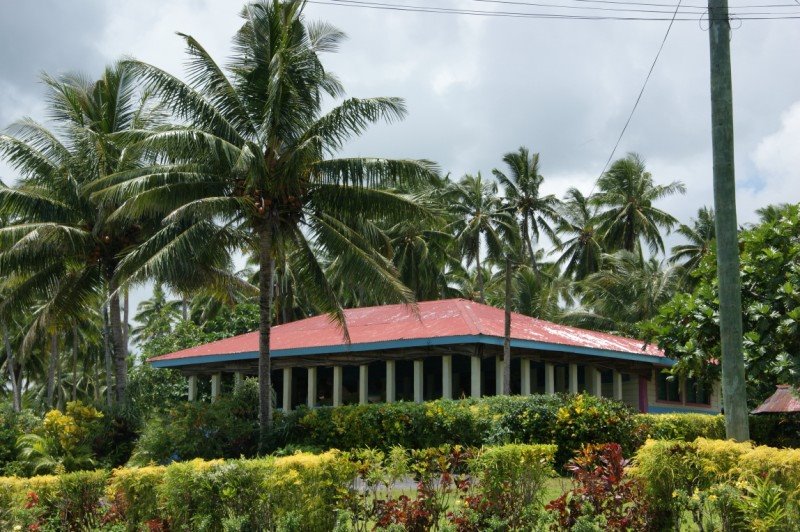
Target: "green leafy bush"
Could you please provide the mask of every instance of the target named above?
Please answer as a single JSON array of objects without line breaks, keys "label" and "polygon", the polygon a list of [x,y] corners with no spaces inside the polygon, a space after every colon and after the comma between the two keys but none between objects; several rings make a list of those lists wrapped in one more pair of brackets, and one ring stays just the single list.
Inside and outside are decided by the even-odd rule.
[{"label": "green leafy bush", "polygon": [[800,448],[800,416],[793,414],[770,414],[766,415],[750,415],[750,435],[752,440],[761,445],[765,445],[775,447],[787,447]]},{"label": "green leafy bush", "polygon": [[678,413],[674,414],[636,414],[636,423],[640,425],[649,438],[658,439],[693,441],[697,438],[702,437],[716,439],[725,439],[725,427],[724,416],[695,413]]},{"label": "green leafy bush", "polygon": [[0,474],[7,475],[21,474],[22,470],[22,465],[16,462],[17,457],[16,446],[19,437],[25,434],[39,431],[41,427],[41,420],[29,410],[16,413],[9,402],[0,403]]}]

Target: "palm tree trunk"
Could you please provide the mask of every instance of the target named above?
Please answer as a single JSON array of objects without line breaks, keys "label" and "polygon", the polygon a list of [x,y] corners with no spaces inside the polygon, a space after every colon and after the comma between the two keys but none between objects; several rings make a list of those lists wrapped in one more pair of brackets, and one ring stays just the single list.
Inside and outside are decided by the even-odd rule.
[{"label": "palm tree trunk", "polygon": [[107,404],[109,408],[113,405],[113,383],[112,360],[109,324],[108,309],[107,305],[103,305],[103,329],[104,351],[104,357],[106,377],[106,386]]},{"label": "palm tree trunk", "polygon": [[479,292],[479,302],[483,304],[485,303],[483,274],[482,267],[480,259],[480,242],[476,254],[477,281]]},{"label": "palm tree trunk", "polygon": [[21,399],[18,380],[17,382],[15,363],[8,330],[7,324],[3,323],[3,331],[4,341],[7,359],[9,377],[11,382],[12,392],[12,407],[13,411],[18,412],[21,410]]},{"label": "palm tree trunk", "polygon": [[125,350],[126,358],[129,353],[128,346],[129,342],[130,326],[129,321],[130,303],[129,292],[126,288],[123,293],[123,307],[122,311],[123,321],[123,345]]},{"label": "palm tree trunk", "polygon": [[54,400],[55,386],[56,368],[59,354],[58,351],[58,337],[56,332],[52,332],[51,339],[50,354],[48,368],[46,386],[46,404],[48,409],[52,409]]},{"label": "palm tree trunk", "polygon": [[188,309],[188,301],[186,296],[182,294],[181,297],[181,305],[182,319],[183,321],[187,321],[189,316]]},{"label": "palm tree trunk", "polygon": [[523,244],[527,249],[532,270],[538,275],[538,267],[536,259],[533,248],[532,237],[530,236],[529,225],[529,217],[527,213],[523,217],[522,226],[522,230]]},{"label": "palm tree trunk", "polygon": [[503,368],[503,386],[502,395],[511,395],[511,353],[510,349],[511,327],[511,294],[512,290],[511,277],[511,259],[506,256],[505,275],[505,306],[504,319]]},{"label": "palm tree trunk", "polygon": [[111,340],[114,364],[114,368],[116,389],[116,398],[119,404],[124,404],[126,400],[127,376],[127,360],[126,351],[124,345],[119,294],[117,288],[116,281],[109,281],[109,289],[111,293],[109,304],[109,319],[111,330]]},{"label": "palm tree trunk", "polygon": [[259,389],[259,442],[260,452],[265,452],[272,423],[272,398],[270,344],[272,311],[273,260],[272,253],[272,228],[266,224],[258,231],[259,253],[259,359],[258,367]]},{"label": "palm tree trunk", "polygon": [[72,334],[73,338],[72,355],[72,376],[73,380],[72,387],[72,393],[71,400],[74,401],[77,399],[77,387],[78,389],[77,374],[78,346],[79,341],[78,336],[78,329],[77,324],[73,324],[73,329]]}]

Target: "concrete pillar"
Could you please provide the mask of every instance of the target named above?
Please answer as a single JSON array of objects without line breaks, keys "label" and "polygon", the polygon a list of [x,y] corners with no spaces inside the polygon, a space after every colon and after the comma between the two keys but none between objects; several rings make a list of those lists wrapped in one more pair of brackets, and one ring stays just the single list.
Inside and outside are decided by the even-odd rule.
[{"label": "concrete pillar", "polygon": [[503,369],[504,363],[502,357],[496,357],[495,362],[496,370],[495,368],[496,378],[496,384],[495,395],[503,395]]},{"label": "concrete pillar", "polygon": [[342,406],[342,384],[343,370],[342,366],[333,366],[333,394],[332,392],[333,400],[333,406]]},{"label": "concrete pillar", "polygon": [[481,361],[481,357],[477,356],[471,356],[471,397],[476,398],[481,398],[481,384],[482,380]]},{"label": "concrete pillar", "polygon": [[197,375],[190,375],[187,380],[187,385],[188,389],[187,392],[188,396],[188,400],[193,402],[197,400]]},{"label": "concrete pillar", "polygon": [[308,408],[312,408],[316,407],[317,399],[318,395],[317,390],[317,367],[308,367],[307,370],[308,374],[307,395],[307,404]]},{"label": "concrete pillar", "polygon": [[283,368],[283,388],[282,407],[285,412],[288,412],[292,410],[292,368],[286,367],[288,368]]},{"label": "concrete pillar", "polygon": [[578,368],[577,364],[570,363],[569,366],[569,375],[568,379],[569,393],[573,394],[577,394],[579,392],[578,383]]},{"label": "concrete pillar", "polygon": [[394,402],[396,397],[396,373],[395,369],[396,363],[392,360],[386,360],[386,402],[389,403]]},{"label": "concrete pillar", "polygon": [[235,372],[234,375],[234,388],[238,388],[242,385],[244,378],[243,374],[240,372]]},{"label": "concrete pillar", "polygon": [[211,395],[212,401],[216,400],[220,396],[221,392],[221,373],[214,373],[211,378]]},{"label": "concrete pillar", "polygon": [[369,367],[366,363],[359,366],[359,404],[368,404],[368,371]]},{"label": "concrete pillar", "polygon": [[597,397],[602,397],[602,374],[600,369],[594,366],[589,366],[587,374],[589,378],[590,384],[591,393]]},{"label": "concrete pillar", "polygon": [[622,373],[617,370],[613,370],[613,398],[618,401],[621,401],[623,397]]},{"label": "concrete pillar", "polygon": [[452,361],[452,355],[442,355],[442,399],[452,399],[453,382]]},{"label": "concrete pillar", "polygon": [[521,373],[521,395],[531,395],[531,360],[522,358],[520,361]]},{"label": "concrete pillar", "polygon": [[424,400],[424,374],[423,370],[424,364],[424,360],[413,360],[413,395],[415,403],[422,403]]},{"label": "concrete pillar", "polygon": [[553,364],[549,363],[545,363],[544,367],[545,375],[545,394],[555,394],[555,369]]}]

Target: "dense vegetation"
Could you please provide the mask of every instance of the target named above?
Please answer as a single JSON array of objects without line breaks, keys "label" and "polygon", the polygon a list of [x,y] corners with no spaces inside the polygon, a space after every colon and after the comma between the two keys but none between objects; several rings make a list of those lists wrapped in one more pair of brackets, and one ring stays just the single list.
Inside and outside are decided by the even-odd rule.
[{"label": "dense vegetation", "polygon": [[[394,97],[350,98],[321,59],[336,49],[344,34],[328,24],[306,21],[303,0],[262,0],[246,4],[229,63],[221,67],[194,37],[186,35],[187,71],[183,78],[131,58],[109,66],[96,79],[82,74],[43,77],[50,120],[44,125],[24,117],[0,134],[0,159],[15,171],[13,183],[0,183],[0,470],[6,475],[69,474],[0,484],[1,523],[81,527],[119,524],[121,519],[153,527],[246,527],[229,483],[241,472],[243,493],[269,482],[287,483],[284,496],[306,498],[325,524],[368,528],[367,521],[411,526],[410,515],[447,519],[459,530],[530,526],[542,516],[538,484],[520,502],[489,477],[480,486],[440,483],[465,502],[465,513],[437,514],[421,501],[440,496],[420,491],[417,500],[386,497],[369,511],[340,495],[355,473],[347,468],[374,453],[369,466],[385,473],[396,446],[418,453],[428,447],[506,445],[507,451],[482,452],[483,460],[521,458],[528,444],[555,445],[545,460],[576,473],[572,494],[551,504],[553,527],[635,528],[645,522],[674,524],[688,513],[715,526],[732,516],[748,524],[798,518],[785,480],[796,473],[756,480],[763,468],[729,468],[701,480],[676,472],[673,502],[659,502],[653,485],[629,477],[624,458],[639,450],[637,470],[670,471],[662,456],[679,454],[695,467],[713,445],[694,438],[723,436],[721,417],[637,415],[618,403],[581,395],[363,405],[272,415],[269,344],[270,326],[328,312],[346,330],[342,308],[455,297],[479,301],[547,320],[647,338],[679,361],[674,372],[705,381],[718,378],[719,343],[714,211],[704,207],[685,225],[657,205],[663,198],[686,192],[683,183],[653,177],[641,156],[632,153],[613,162],[590,193],[572,188],[561,198],[543,192],[545,157],[524,146],[497,155],[497,168],[453,178],[428,160],[337,156],[348,142],[375,123],[400,121],[406,114],[405,102]],[[759,210],[760,222],[740,231],[748,393],[752,405],[769,396],[777,382],[797,383],[800,310],[800,207],[779,204]],[[213,403],[186,403],[182,377],[141,363],[149,357],[254,330],[260,331],[259,378]],[[142,465],[332,448],[354,452],[345,459],[334,453],[284,463],[274,460],[182,464],[105,472],[129,462]],[[796,418],[753,418],[751,435],[760,443],[795,447],[800,437]],[[299,529],[318,517],[284,512],[283,502],[253,497],[253,505],[273,517],[267,528]],[[200,508],[192,521],[179,502],[198,485],[213,486],[198,504],[221,504],[229,515]],[[288,485],[283,473],[327,485],[321,498]],[[747,465],[751,453],[777,458],[768,451],[719,445],[721,455],[737,454]],[[152,285],[152,296],[130,310],[129,289]],[[628,501],[612,512],[600,492],[614,488]],[[760,496],[770,496],[784,514],[760,515]],[[456,455],[439,455],[436,473],[447,476]],[[111,509],[99,507],[98,495],[111,486]],[[668,251],[664,238],[674,230],[683,241]],[[510,295],[503,282],[506,264],[513,269]],[[668,443],[645,443],[648,437],[672,440]],[[155,523],[154,508],[169,517]],[[724,489],[724,480],[743,483]]]}]

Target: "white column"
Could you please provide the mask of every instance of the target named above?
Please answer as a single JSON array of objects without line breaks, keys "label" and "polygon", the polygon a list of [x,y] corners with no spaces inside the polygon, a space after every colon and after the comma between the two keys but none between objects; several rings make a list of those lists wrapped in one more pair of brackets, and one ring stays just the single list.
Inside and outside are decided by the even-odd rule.
[{"label": "white column", "polygon": [[531,395],[531,363],[529,359],[524,358],[520,360],[521,374],[521,395]]},{"label": "white column", "polygon": [[342,366],[333,366],[333,406],[342,406],[342,382],[343,370]]},{"label": "white column", "polygon": [[396,392],[395,361],[391,360],[386,360],[386,402],[390,403],[395,401]]},{"label": "white column", "polygon": [[234,384],[235,388],[237,388],[241,386],[243,382],[243,374],[240,372],[235,372],[234,375]]},{"label": "white column", "polygon": [[452,355],[444,355],[442,358],[442,398],[447,399],[452,399],[453,384],[452,365]]},{"label": "white column", "polygon": [[622,373],[615,369],[613,372],[613,398],[618,401],[621,401],[623,397],[623,392],[622,377]]},{"label": "white column", "polygon": [[307,404],[308,408],[313,408],[316,406],[318,394],[317,393],[317,367],[308,367],[307,370],[308,374],[307,391]]},{"label": "white column", "polygon": [[481,398],[481,384],[482,380],[481,361],[481,357],[477,356],[471,356],[471,397],[476,398]]},{"label": "white column", "polygon": [[496,375],[496,386],[495,395],[503,395],[503,377],[504,363],[502,357],[496,357],[495,362],[496,367],[495,371]]},{"label": "white column", "polygon": [[591,393],[598,397],[602,397],[602,374],[599,368],[592,366],[588,366],[588,374],[590,382]]},{"label": "white column", "polygon": [[197,375],[190,375],[187,380],[188,392],[188,401],[192,401],[192,402],[196,401],[197,397]]},{"label": "white column", "polygon": [[211,396],[212,400],[216,400],[220,396],[221,392],[221,373],[214,373],[211,378]]},{"label": "white column", "polygon": [[282,406],[284,411],[288,412],[292,410],[292,368],[288,367],[283,369],[283,389]]},{"label": "white column", "polygon": [[572,364],[572,362],[569,366],[569,374],[568,379],[569,393],[573,394],[577,394],[579,390],[578,387],[578,368],[577,364]]},{"label": "white column", "polygon": [[424,375],[423,370],[424,364],[424,360],[413,360],[413,391],[414,401],[421,404],[424,400]]},{"label": "white column", "polygon": [[549,363],[545,363],[544,368],[544,393],[551,395],[556,393],[556,369],[554,365]]},{"label": "white column", "polygon": [[359,366],[359,404],[368,404],[368,371],[369,367],[366,363]]}]

